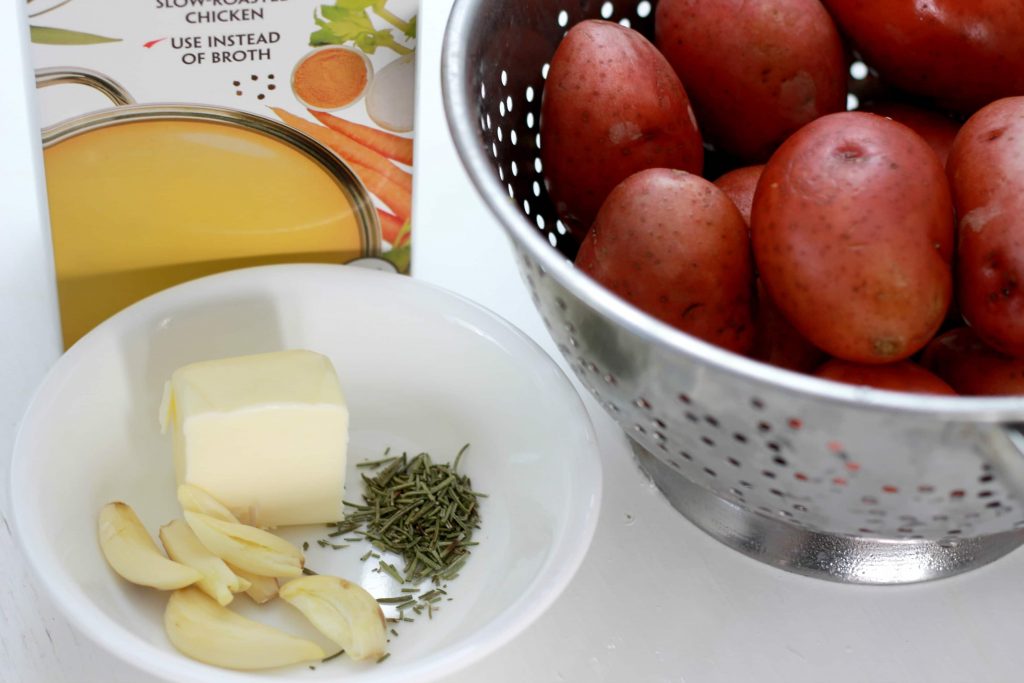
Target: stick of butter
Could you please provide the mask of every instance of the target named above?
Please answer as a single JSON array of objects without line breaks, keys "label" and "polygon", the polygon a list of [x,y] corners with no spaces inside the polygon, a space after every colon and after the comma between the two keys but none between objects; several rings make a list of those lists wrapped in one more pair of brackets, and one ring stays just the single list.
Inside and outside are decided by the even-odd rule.
[{"label": "stick of butter", "polygon": [[336,373],[328,357],[310,351],[293,350],[199,362],[178,368],[166,384],[160,417],[162,432],[171,427],[177,482],[197,485],[228,507],[242,522],[263,528],[341,520],[348,438],[348,411]]}]

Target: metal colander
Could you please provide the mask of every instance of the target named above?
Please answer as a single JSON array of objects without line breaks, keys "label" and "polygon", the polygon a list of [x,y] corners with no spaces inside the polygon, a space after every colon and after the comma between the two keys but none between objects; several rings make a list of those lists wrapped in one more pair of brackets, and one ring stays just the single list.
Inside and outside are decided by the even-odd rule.
[{"label": "metal colander", "polygon": [[579,379],[634,440],[639,463],[678,510],[715,538],[762,561],[808,575],[857,583],[906,583],[952,575],[987,563],[1024,543],[1024,459],[1021,454],[1024,399],[938,397],[879,391],[833,383],[768,366],[714,347],[645,315],[575,270],[569,260],[578,246],[559,219],[546,192],[540,154],[540,107],[549,61],[567,28],[586,18],[605,18],[652,35],[655,3],[635,0],[456,0],[446,32],[442,70],[446,112],[458,152],[475,185],[512,240],[521,272],[548,330]]}]

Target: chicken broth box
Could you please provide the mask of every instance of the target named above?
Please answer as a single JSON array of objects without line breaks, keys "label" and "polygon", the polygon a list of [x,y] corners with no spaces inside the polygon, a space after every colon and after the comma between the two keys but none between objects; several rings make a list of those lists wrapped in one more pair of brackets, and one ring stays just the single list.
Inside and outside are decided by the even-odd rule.
[{"label": "chicken broth box", "polygon": [[417,0],[28,0],[32,61],[35,66],[53,247],[64,342],[67,347],[105,318],[149,294],[187,280],[228,269],[282,262],[360,263],[407,273],[410,259]]}]

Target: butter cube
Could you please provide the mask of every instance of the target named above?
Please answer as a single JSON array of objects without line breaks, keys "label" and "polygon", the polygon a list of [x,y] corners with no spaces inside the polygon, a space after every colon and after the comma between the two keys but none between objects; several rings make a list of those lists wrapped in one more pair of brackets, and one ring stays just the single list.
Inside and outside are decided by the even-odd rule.
[{"label": "butter cube", "polygon": [[228,507],[242,522],[264,528],[341,520],[348,439],[348,411],[337,375],[328,357],[310,351],[293,350],[199,362],[176,369],[166,386],[160,420],[164,431],[171,427],[177,482],[197,485]]}]

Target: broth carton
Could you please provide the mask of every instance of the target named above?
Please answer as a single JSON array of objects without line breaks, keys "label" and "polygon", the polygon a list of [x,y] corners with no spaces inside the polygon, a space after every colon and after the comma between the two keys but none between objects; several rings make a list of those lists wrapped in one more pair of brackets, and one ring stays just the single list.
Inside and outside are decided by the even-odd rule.
[{"label": "broth carton", "polygon": [[401,272],[408,271],[411,227],[417,0],[32,0],[28,10],[41,120],[48,202],[64,342],[68,346],[102,320],[140,298],[182,281],[233,268],[284,262],[364,263]]}]

